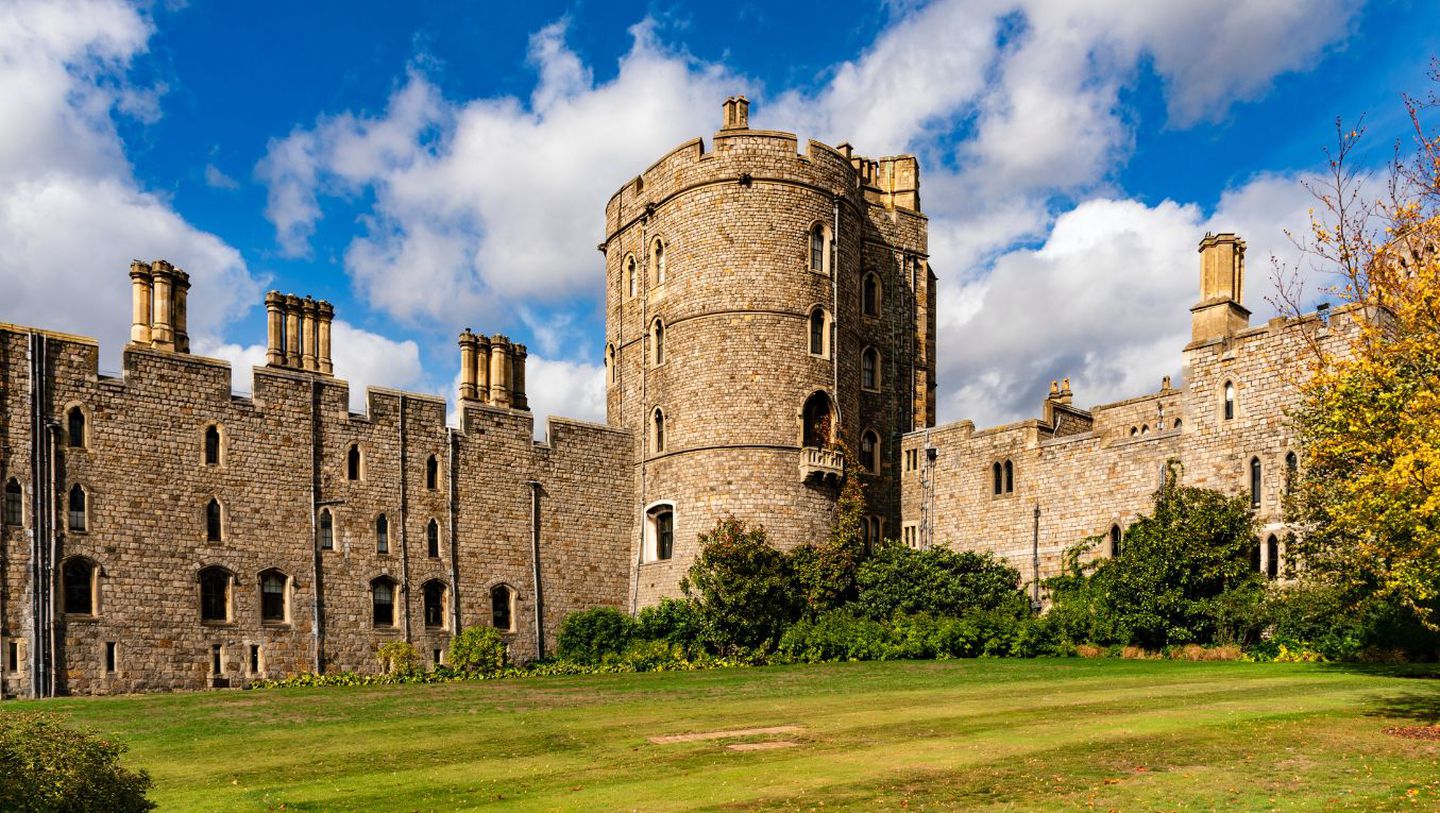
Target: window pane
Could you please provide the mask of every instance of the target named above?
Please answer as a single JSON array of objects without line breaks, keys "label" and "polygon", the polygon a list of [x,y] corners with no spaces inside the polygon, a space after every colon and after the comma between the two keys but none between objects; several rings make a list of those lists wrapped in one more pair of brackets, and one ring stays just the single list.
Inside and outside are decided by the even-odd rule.
[{"label": "window pane", "polygon": [[393,585],[386,581],[380,581],[372,584],[373,608],[373,616],[374,624],[378,626],[394,626]]},{"label": "window pane", "polygon": [[266,573],[262,580],[262,620],[273,621],[283,621],[285,617],[285,579],[282,575],[275,573]]},{"label": "window pane", "polygon": [[11,480],[5,485],[4,502],[4,524],[18,526],[23,523],[23,496],[21,488],[16,480]]},{"label": "window pane", "polygon": [[217,427],[211,426],[206,429],[205,440],[205,461],[206,465],[218,465],[220,454],[220,437]]},{"label": "window pane", "polygon": [[218,571],[207,571],[201,574],[201,616],[203,621],[227,621],[229,616],[228,607],[228,595],[229,578],[228,574]]},{"label": "window pane", "polygon": [[61,574],[64,584],[64,613],[93,615],[93,568],[87,561],[75,561],[66,563]]},{"label": "window pane", "polygon": [[333,520],[332,516],[328,510],[323,510],[320,515],[319,524],[320,548],[327,550],[333,549]]},{"label": "window pane", "polygon": [[657,558],[664,560],[672,559],[673,551],[673,512],[666,511],[657,515],[656,520],[657,548]]},{"label": "window pane", "polygon": [[492,589],[492,616],[493,624],[497,629],[506,630],[512,629],[511,606],[511,598],[509,589],[503,586]]}]

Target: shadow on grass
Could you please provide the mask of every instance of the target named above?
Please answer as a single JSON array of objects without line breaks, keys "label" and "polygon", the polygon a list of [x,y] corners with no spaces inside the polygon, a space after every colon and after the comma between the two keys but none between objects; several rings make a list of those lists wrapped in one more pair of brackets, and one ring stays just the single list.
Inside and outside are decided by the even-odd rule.
[{"label": "shadow on grass", "polygon": [[1394,695],[1380,699],[1377,703],[1363,713],[1368,717],[1377,717],[1407,719],[1430,725],[1440,723],[1440,692],[1429,694],[1406,693]]}]

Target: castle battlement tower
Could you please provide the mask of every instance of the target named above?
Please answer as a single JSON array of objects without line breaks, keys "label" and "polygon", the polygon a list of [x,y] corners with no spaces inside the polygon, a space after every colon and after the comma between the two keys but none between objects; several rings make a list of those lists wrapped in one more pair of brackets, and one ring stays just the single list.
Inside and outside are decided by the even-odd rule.
[{"label": "castle battlement tower", "polygon": [[731,97],[710,151],[699,138],[678,146],[616,192],[607,205],[605,241],[607,329],[606,380],[609,422],[634,431],[637,524],[632,602],[639,607],[673,593],[696,553],[696,536],[727,515],[764,524],[776,544],[786,549],[828,533],[842,477],[862,476],[867,490],[867,535],[898,536],[899,436],[934,423],[934,277],[928,265],[926,217],[920,211],[918,165],[912,155],[870,159],[811,140],[801,154],[791,133],[749,129],[749,101]]}]

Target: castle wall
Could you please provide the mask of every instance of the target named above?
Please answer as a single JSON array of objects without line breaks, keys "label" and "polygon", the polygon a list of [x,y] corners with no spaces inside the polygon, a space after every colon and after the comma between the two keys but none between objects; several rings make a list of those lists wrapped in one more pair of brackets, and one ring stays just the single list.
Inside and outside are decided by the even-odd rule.
[{"label": "castle wall", "polygon": [[[1060,573],[1065,550],[1091,537],[1107,535],[1113,524],[1123,528],[1150,508],[1168,460],[1179,460],[1184,484],[1250,496],[1250,458],[1261,460],[1261,501],[1255,510],[1262,540],[1273,534],[1283,540],[1283,493],[1287,479],[1286,456],[1295,446],[1285,413],[1298,403],[1298,380],[1311,348],[1309,336],[1334,346],[1339,330],[1322,328],[1317,318],[1299,320],[1273,320],[1270,324],[1188,346],[1184,352],[1184,386],[1094,408],[1092,431],[1056,436],[1044,422],[1030,421],[978,432],[966,421],[906,435],[903,446],[920,465],[904,474],[901,492],[905,525],[913,527],[916,544],[997,553],[1019,569],[1026,583],[1033,579],[1037,562],[1041,579]],[[990,465],[1008,459],[1014,462],[1015,493],[994,495]],[[1235,417],[1224,418],[1223,394],[1226,381],[1236,385]],[[1091,555],[1109,555],[1109,544],[1100,544]],[[1040,508],[1037,558],[1035,509]],[[935,447],[935,460],[929,463],[925,447]],[[1268,564],[1268,551],[1262,551],[1262,567]]]},{"label": "castle wall", "polygon": [[[464,626],[493,623],[490,587],[503,583],[515,589],[513,628],[504,632],[515,659],[538,655],[531,481],[539,484],[540,579],[544,600],[544,634],[550,649],[563,614],[594,605],[624,606],[630,513],[612,497],[628,488],[630,439],[621,429],[553,420],[548,444],[535,444],[528,411],[467,406],[462,431],[447,433],[443,399],[373,388],[365,415],[350,414],[346,383],[326,376],[275,368],[256,368],[253,399],[232,397],[227,363],[133,346],[125,350],[123,378],[98,376],[96,344],[90,340],[47,333],[50,396],[43,408],[64,432],[67,409],[79,404],[88,416],[84,448],[61,446],[57,468],[57,567],[70,556],[88,557],[100,566],[95,613],[56,617],[57,689],[63,693],[96,693],[197,687],[314,670],[319,649],[325,671],[376,671],[375,646],[389,640],[411,640],[427,661],[446,648],[456,622],[448,607],[441,625],[425,624],[423,584],[443,582]],[[29,691],[28,664],[11,671],[9,642],[18,643],[25,659],[35,652],[30,571],[33,532],[28,328],[0,326],[0,483],[16,478],[26,489],[24,526],[5,526],[0,642],[6,696]],[[228,621],[201,621],[198,571],[214,565],[234,574]],[[288,576],[288,618],[261,622],[259,574],[272,568]],[[372,624],[370,582],[378,577],[392,577],[398,585],[394,626]],[[67,491],[79,482],[89,495],[87,531],[68,528]],[[314,505],[334,515],[334,549],[319,550]],[[220,465],[204,464],[204,429],[218,424],[223,440]],[[223,538],[208,542],[205,508],[212,497],[222,505]],[[349,480],[346,459],[352,443],[362,451],[362,478]],[[388,552],[377,550],[376,520],[383,512],[388,523]],[[431,519],[439,526],[438,556],[429,556],[426,532]],[[439,462],[437,488],[427,488],[427,457]],[[106,670],[106,644],[116,644],[116,669]],[[211,668],[214,645],[222,646],[220,674]],[[456,497],[452,521],[451,476]]]}]

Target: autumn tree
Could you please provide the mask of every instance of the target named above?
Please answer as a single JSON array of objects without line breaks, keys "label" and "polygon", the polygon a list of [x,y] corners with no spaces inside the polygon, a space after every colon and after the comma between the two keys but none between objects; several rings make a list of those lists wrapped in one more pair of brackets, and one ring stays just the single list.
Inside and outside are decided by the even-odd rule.
[{"label": "autumn tree", "polygon": [[[1322,289],[1335,304],[1324,339],[1312,341],[1308,373],[1300,382],[1302,403],[1293,416],[1301,451],[1300,467],[1292,482],[1286,509],[1297,530],[1302,575],[1342,588],[1354,601],[1396,601],[1432,630],[1440,627],[1440,260],[1440,135],[1426,128],[1426,115],[1440,107],[1433,93],[1428,99],[1407,99],[1416,150],[1395,156],[1386,184],[1353,166],[1364,128],[1338,128],[1338,146],[1329,155],[1328,174],[1310,189],[1317,199],[1308,236],[1299,241],[1313,267],[1330,275]],[[1281,297],[1291,315],[1300,315],[1300,276],[1282,280]]]}]

